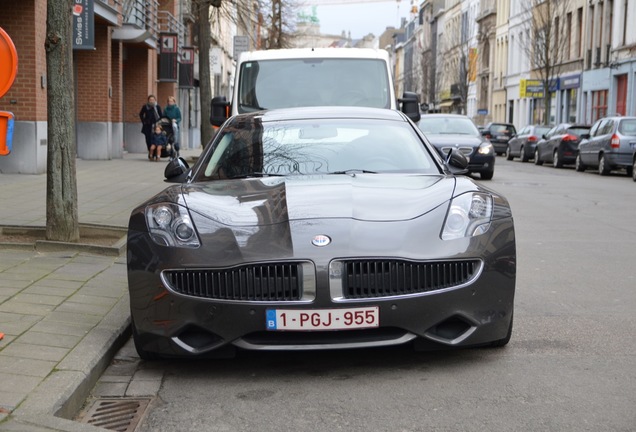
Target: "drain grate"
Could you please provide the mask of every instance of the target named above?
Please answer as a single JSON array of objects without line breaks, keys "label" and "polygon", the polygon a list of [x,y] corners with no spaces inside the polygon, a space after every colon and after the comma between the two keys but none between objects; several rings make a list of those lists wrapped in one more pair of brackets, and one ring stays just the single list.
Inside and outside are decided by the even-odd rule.
[{"label": "drain grate", "polygon": [[80,422],[103,428],[109,430],[120,432],[133,432],[138,424],[142,416],[149,405],[150,399],[115,398],[109,399],[104,398],[95,400],[84,416],[80,420]]}]

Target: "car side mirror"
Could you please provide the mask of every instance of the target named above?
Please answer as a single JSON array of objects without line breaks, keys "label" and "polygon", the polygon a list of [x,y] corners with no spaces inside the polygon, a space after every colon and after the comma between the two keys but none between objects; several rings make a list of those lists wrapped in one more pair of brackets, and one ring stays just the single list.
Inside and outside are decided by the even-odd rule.
[{"label": "car side mirror", "polygon": [[210,123],[214,126],[220,127],[227,119],[229,116],[230,108],[230,104],[224,96],[217,96],[211,99],[211,104]]},{"label": "car side mirror", "polygon": [[404,92],[402,98],[397,100],[401,105],[401,111],[414,122],[417,123],[421,119],[419,99],[419,95],[414,92]]},{"label": "car side mirror", "polygon": [[465,155],[458,150],[453,148],[446,154],[445,161],[451,170],[452,174],[467,174],[468,170],[468,160]]},{"label": "car side mirror", "polygon": [[183,183],[186,179],[190,171],[190,168],[186,160],[181,157],[172,160],[168,163],[164,171],[165,180],[164,181],[172,183]]}]

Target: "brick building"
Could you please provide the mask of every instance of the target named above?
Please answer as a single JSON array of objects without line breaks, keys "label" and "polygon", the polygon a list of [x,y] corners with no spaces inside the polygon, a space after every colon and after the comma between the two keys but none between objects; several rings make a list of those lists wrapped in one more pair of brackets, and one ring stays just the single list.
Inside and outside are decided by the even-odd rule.
[{"label": "brick building", "polygon": [[[183,57],[193,60],[194,51],[187,51],[192,44],[190,29],[195,20],[190,10],[190,0],[76,0],[94,11],[94,18],[87,23],[93,26],[94,35],[87,49],[82,45],[74,49],[74,80],[76,99],[76,123],[77,153],[79,158],[103,160],[122,157],[123,152],[146,152],[138,114],[149,94],[154,94],[163,108],[169,95],[175,96],[183,114],[181,144],[192,147],[195,139],[188,126],[197,126],[190,109],[196,109],[198,92],[194,88],[193,66],[183,68]],[[45,42],[47,0],[0,0],[0,25],[14,41],[18,55],[18,73],[12,87],[0,101],[0,110],[12,111],[16,117],[12,154],[0,158],[0,172],[38,174],[46,171],[47,143],[47,80]],[[165,38],[169,39],[170,53],[164,56],[161,45]]]}]

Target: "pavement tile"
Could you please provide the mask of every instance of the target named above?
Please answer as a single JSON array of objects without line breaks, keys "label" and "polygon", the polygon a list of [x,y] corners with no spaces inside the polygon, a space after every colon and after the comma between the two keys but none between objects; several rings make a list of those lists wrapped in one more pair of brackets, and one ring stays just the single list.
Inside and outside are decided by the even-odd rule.
[{"label": "pavement tile", "polygon": [[23,375],[34,377],[45,377],[50,374],[54,367],[56,366],[57,362],[53,361],[19,358],[4,355],[4,350],[0,354],[0,373]]},{"label": "pavement tile", "polygon": [[51,312],[54,308],[54,306],[44,304],[22,303],[18,301],[14,298],[4,302],[0,306],[0,312],[11,312],[17,314],[37,315],[41,316],[45,316]]},{"label": "pavement tile", "polygon": [[16,394],[28,393],[38,386],[41,381],[41,377],[36,377],[12,374],[13,373],[0,373],[0,406],[7,404],[7,399],[4,395],[11,392],[15,392]]},{"label": "pavement tile", "polygon": [[5,333],[5,335],[12,335],[16,336],[25,332],[36,324],[42,317],[40,316],[16,314],[0,312],[0,332]]},{"label": "pavement tile", "polygon": [[27,344],[20,341],[15,341],[2,351],[3,355],[11,356],[15,357],[32,359],[54,361],[59,362],[68,354],[68,350],[66,348],[50,346]]},{"label": "pavement tile", "polygon": [[81,291],[70,297],[69,300],[74,303],[95,305],[99,305],[112,307],[117,301],[117,299],[112,297],[89,295],[85,294]]},{"label": "pavement tile", "polygon": [[[13,411],[27,396],[29,391],[33,389],[24,385],[21,380],[18,387],[25,390],[19,392],[15,391],[15,387],[10,390],[6,390],[0,387],[0,408],[9,411]],[[6,430],[1,422],[3,417],[0,417],[0,430]],[[6,374],[0,374],[1,376]],[[37,380],[39,381],[39,377]]]},{"label": "pavement tile", "polygon": [[99,381],[91,392],[94,397],[124,397],[129,384],[128,382],[109,382]]},{"label": "pavement tile", "polygon": [[83,336],[64,334],[56,334],[33,331],[29,330],[21,335],[18,340],[22,343],[41,346],[67,348],[67,350],[76,346]]},{"label": "pavement tile", "polygon": [[0,286],[0,297],[3,297],[5,300],[15,295],[20,292],[23,288],[8,287],[4,287]]},{"label": "pavement tile", "polygon": [[1,273],[0,275],[0,290],[6,289],[9,290],[20,290],[25,288],[33,284],[35,282],[32,280],[18,280],[4,279]]},{"label": "pavement tile", "polygon": [[56,312],[67,312],[75,314],[78,313],[80,314],[104,316],[112,307],[112,305],[89,304],[83,303],[75,303],[68,301],[62,304],[56,308]]},{"label": "pavement tile", "polygon": [[51,322],[56,322],[80,324],[89,324],[93,326],[97,324],[102,318],[102,316],[97,316],[91,315],[81,314],[70,312],[63,312],[53,311],[46,316],[46,321]]},{"label": "pavement tile", "polygon": [[68,296],[58,296],[45,294],[41,293],[42,294],[19,293],[14,298],[17,302],[35,304],[45,305],[56,306],[60,304],[66,300]]},{"label": "pavement tile", "polygon": [[[44,285],[37,283],[21,291],[26,294],[43,295],[48,295],[68,297],[77,291],[81,285],[77,286],[73,284],[70,286],[54,286]],[[47,280],[48,283],[52,281]]]},{"label": "pavement tile", "polygon": [[161,380],[133,380],[129,385],[126,391],[126,396],[132,397],[145,396],[155,396],[159,392],[162,383]]},{"label": "pavement tile", "polygon": [[68,335],[82,337],[86,335],[95,325],[84,323],[74,323],[60,322],[48,320],[44,320],[34,325],[31,331],[33,331],[57,335]]}]

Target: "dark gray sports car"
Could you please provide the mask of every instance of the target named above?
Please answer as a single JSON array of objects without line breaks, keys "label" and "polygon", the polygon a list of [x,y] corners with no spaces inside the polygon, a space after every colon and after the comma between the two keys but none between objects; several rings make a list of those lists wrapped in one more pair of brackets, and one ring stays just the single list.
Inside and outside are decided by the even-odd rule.
[{"label": "dark gray sports car", "polygon": [[148,360],[160,356],[229,355],[237,348],[256,350],[305,350],[385,346],[412,343],[416,349],[489,345],[504,346],[511,338],[516,271],[515,234],[510,206],[504,197],[457,173],[465,172],[467,160],[453,149],[443,159],[411,121],[398,111],[368,108],[326,107],[277,110],[235,116],[227,121],[191,169],[181,158],[167,165],[166,174],[175,184],[138,207],[131,214],[128,237],[128,274],[134,343],[141,357]]}]

